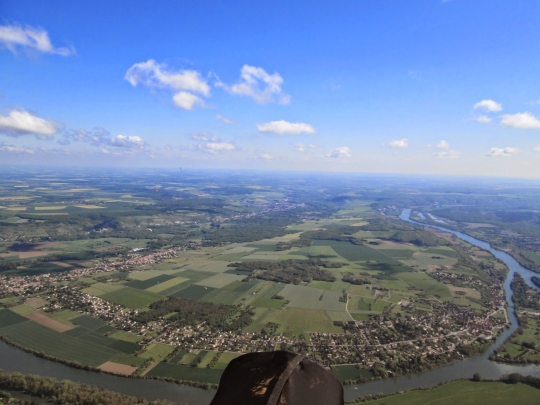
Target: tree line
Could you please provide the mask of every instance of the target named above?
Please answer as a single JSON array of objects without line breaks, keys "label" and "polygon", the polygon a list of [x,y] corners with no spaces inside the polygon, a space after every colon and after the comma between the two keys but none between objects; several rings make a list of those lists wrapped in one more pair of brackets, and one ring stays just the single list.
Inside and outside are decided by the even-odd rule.
[{"label": "tree line", "polygon": [[[52,378],[35,375],[26,375],[16,372],[12,373],[4,371],[0,369],[0,389],[22,392],[35,397],[46,398],[51,402],[55,404],[104,405],[173,405],[174,403],[167,400],[148,401],[145,399],[127,395],[112,391],[102,389],[86,384],[77,383],[67,380],[60,381]],[[9,393],[0,392],[0,397],[9,398]]]},{"label": "tree line", "polygon": [[286,283],[287,284],[298,284],[302,282],[309,282],[313,280],[334,282],[336,280],[335,276],[329,271],[319,267],[330,268],[341,268],[345,263],[323,261],[319,259],[297,260],[290,259],[283,261],[276,262],[262,261],[253,261],[228,264],[230,268],[234,266],[237,270],[249,272],[250,274],[247,279],[256,278],[264,280]]}]

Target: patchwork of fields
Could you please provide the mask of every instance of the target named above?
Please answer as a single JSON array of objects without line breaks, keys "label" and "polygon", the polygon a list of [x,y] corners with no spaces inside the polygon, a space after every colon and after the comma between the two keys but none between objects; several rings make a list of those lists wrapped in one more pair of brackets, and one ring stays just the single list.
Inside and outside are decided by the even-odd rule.
[{"label": "patchwork of fields", "polygon": [[[175,256],[153,263],[130,267],[121,271],[96,273],[65,281],[64,285],[111,306],[118,305],[131,316],[149,313],[163,300],[186,299],[234,308],[234,318],[249,314],[249,321],[241,323],[222,340],[222,345],[235,334],[265,334],[309,341],[311,333],[343,334],[345,325],[383,315],[408,311],[402,304],[420,296],[422,301],[415,304],[421,310],[431,312],[431,303],[453,302],[480,310],[480,293],[472,288],[451,287],[429,275],[438,269],[456,272],[467,271],[457,267],[460,253],[449,246],[420,247],[414,244],[387,240],[385,231],[365,231],[360,228],[368,223],[363,218],[371,216],[369,204],[349,204],[333,219],[305,220],[288,226],[286,235],[244,243],[226,243],[220,246],[178,251]],[[64,360],[123,375],[144,374],[148,376],[213,383],[217,383],[227,364],[242,353],[241,345],[222,351],[218,344],[212,348],[197,348],[182,341],[160,339],[155,324],[176,316],[183,311],[176,309],[162,314],[136,333],[119,326],[111,317],[83,315],[84,309],[48,309],[49,301],[37,294],[25,300],[0,299],[0,336],[28,349]],[[48,260],[20,265],[5,274],[32,275],[46,273],[62,274],[70,270],[91,267],[98,252],[114,256],[115,252],[133,253],[143,250],[154,240],[153,229],[145,229],[143,238],[100,237],[75,241],[51,242],[27,245],[0,246],[0,257],[6,263],[31,258]],[[149,204],[152,199],[104,193],[84,203],[71,204],[33,203],[33,196],[18,200],[20,206],[9,206],[0,221],[16,223],[57,215],[74,216],[86,212],[120,213],[126,217],[137,207]],[[288,284],[278,279],[257,277],[257,273],[236,269],[235,262],[277,262],[286,260],[317,260],[326,278],[308,278]],[[372,376],[369,371],[352,366],[341,366],[332,371],[342,380]],[[336,229],[347,227],[347,233],[334,239],[323,237],[295,245],[306,233]],[[176,210],[187,218],[200,220],[202,216],[188,210]],[[82,193],[92,189],[77,188],[65,192]],[[158,235],[164,238],[176,236],[164,231]],[[193,329],[201,328],[208,319],[202,319]],[[14,216],[18,211],[28,214],[28,218]],[[160,221],[150,215],[147,224]],[[479,253],[477,260],[490,260]],[[358,238],[354,244],[346,238]],[[266,198],[262,192],[258,199]]]}]

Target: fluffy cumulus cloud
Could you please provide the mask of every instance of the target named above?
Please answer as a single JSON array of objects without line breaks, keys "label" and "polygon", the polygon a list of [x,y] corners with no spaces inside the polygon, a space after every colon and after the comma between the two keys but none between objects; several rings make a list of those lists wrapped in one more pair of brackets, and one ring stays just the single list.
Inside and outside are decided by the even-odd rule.
[{"label": "fluffy cumulus cloud", "polygon": [[528,111],[523,113],[511,114],[507,114],[502,116],[501,125],[509,127],[517,128],[522,129],[540,129],[540,120]]},{"label": "fluffy cumulus cloud", "polygon": [[384,146],[392,148],[406,148],[409,146],[409,142],[407,138],[401,138],[403,139],[396,140],[392,140],[392,141],[385,144],[384,145]]},{"label": "fluffy cumulus cloud", "polygon": [[433,153],[434,156],[440,159],[459,159],[460,157],[460,152],[458,152],[454,150],[444,150],[439,152]]},{"label": "fluffy cumulus cloud", "polygon": [[533,149],[538,152],[540,152],[540,145],[537,146],[533,148]]},{"label": "fluffy cumulus cloud", "polygon": [[24,135],[33,135],[39,139],[51,139],[58,131],[58,124],[55,123],[36,116],[27,111],[21,110],[13,110],[6,116],[0,114],[0,134],[1,134],[13,137],[18,137]]},{"label": "fluffy cumulus cloud", "polygon": [[230,86],[225,84],[218,79],[216,86],[223,88],[232,94],[243,96],[252,97],[257,103],[263,104],[277,100],[281,104],[290,104],[290,96],[282,92],[283,79],[278,72],[271,74],[267,73],[263,68],[248,65],[244,65],[241,70],[241,76],[239,82]]},{"label": "fluffy cumulus cloud", "polygon": [[137,63],[130,67],[126,73],[125,78],[131,85],[136,86],[140,84],[150,88],[164,88],[178,92],[173,95],[173,103],[178,107],[187,110],[192,110],[195,105],[204,106],[204,101],[198,96],[192,93],[197,93],[204,96],[209,96],[210,92],[210,88],[206,81],[199,72],[192,70],[185,70],[173,71],[169,70],[166,64],[160,64],[152,59],[147,60],[149,61]]},{"label": "fluffy cumulus cloud", "polygon": [[199,145],[199,149],[206,153],[215,154],[221,152],[228,151],[232,151],[236,150],[236,148],[232,143],[228,142],[210,142],[208,143]]},{"label": "fluffy cumulus cloud", "polygon": [[125,136],[120,134],[115,137],[111,138],[108,144],[109,146],[134,149],[137,148],[141,148],[144,146],[144,142],[142,138],[138,136]]},{"label": "fluffy cumulus cloud", "polygon": [[311,134],[315,134],[316,130],[310,124],[302,123],[293,123],[282,120],[259,124],[257,124],[257,128],[260,132],[269,133],[273,133],[279,135],[290,135]]},{"label": "fluffy cumulus cloud", "polygon": [[450,147],[449,143],[447,141],[443,140],[441,140],[436,146],[436,148],[441,149],[449,149]]},{"label": "fluffy cumulus cloud", "polygon": [[505,157],[514,155],[518,153],[520,149],[513,147],[508,147],[502,148],[492,147],[487,154],[487,156],[494,157]]},{"label": "fluffy cumulus cloud", "polygon": [[265,153],[266,154],[262,154],[257,157],[259,159],[265,160],[270,161],[268,160],[273,160],[274,158],[271,154]]},{"label": "fluffy cumulus cloud", "polygon": [[485,99],[475,104],[473,108],[476,109],[481,109],[486,110],[492,112],[497,112],[502,111],[502,105],[490,99]]},{"label": "fluffy cumulus cloud", "polygon": [[16,25],[0,25],[0,46],[16,54],[20,51],[32,51],[42,53],[59,54],[57,55],[67,56],[75,53],[75,49],[66,47],[54,47],[50,41],[48,33],[44,29],[28,26],[24,27],[14,24]]},{"label": "fluffy cumulus cloud", "polygon": [[492,120],[493,119],[485,115],[482,115],[475,117],[475,119],[478,122],[488,124],[486,123],[491,123]]},{"label": "fluffy cumulus cloud", "polygon": [[17,153],[34,154],[34,150],[33,149],[17,146],[6,142],[2,142],[1,144],[0,142],[0,152],[9,153]]},{"label": "fluffy cumulus cloud", "polygon": [[198,105],[204,107],[205,105],[204,101],[199,97],[191,93],[185,92],[179,92],[173,95],[173,100],[174,104],[178,107],[187,110],[192,110],[195,105]]},{"label": "fluffy cumulus cloud", "polygon": [[345,146],[346,147],[341,147],[337,148],[325,155],[325,157],[336,158],[344,157],[346,158],[350,158],[352,157],[352,153],[350,148]]}]

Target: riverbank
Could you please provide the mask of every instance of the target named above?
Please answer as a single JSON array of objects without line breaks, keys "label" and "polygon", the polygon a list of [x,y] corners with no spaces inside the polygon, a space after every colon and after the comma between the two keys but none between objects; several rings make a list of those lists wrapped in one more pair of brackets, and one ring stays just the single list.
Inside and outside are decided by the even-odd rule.
[{"label": "riverbank", "polygon": [[453,381],[431,389],[420,389],[398,394],[370,399],[366,398],[360,401],[354,403],[397,405],[415,405],[419,404],[428,405],[434,404],[441,405],[453,405],[457,403],[474,404],[507,405],[505,404],[536,405],[540,394],[540,390],[529,385],[521,383],[512,384],[499,381],[492,381],[488,382],[482,381],[477,382],[468,380],[462,380],[460,381]]}]

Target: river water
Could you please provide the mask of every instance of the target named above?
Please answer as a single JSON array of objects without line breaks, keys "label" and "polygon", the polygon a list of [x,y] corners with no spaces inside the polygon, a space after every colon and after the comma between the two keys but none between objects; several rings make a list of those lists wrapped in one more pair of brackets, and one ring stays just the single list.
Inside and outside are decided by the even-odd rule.
[{"label": "river water", "polygon": [[[405,221],[449,232],[471,244],[491,252],[496,257],[502,260],[510,270],[504,286],[511,327],[501,334],[485,353],[476,357],[442,366],[428,371],[356,385],[344,386],[346,400],[352,400],[359,396],[380,393],[389,394],[405,390],[424,387],[428,388],[447,381],[464,378],[471,378],[477,371],[484,379],[498,379],[503,375],[515,372],[525,375],[540,377],[540,366],[530,365],[525,366],[495,363],[488,360],[489,355],[509,336],[518,328],[511,295],[510,283],[515,273],[519,273],[530,286],[540,291],[531,283],[531,277],[539,275],[522,267],[513,257],[506,253],[493,248],[487,243],[465,234],[437,226],[418,223],[410,219],[411,209],[403,211],[400,218]],[[215,390],[207,390],[164,382],[140,379],[133,379],[75,369],[62,364],[39,358],[0,341],[0,368],[9,371],[16,371],[27,374],[33,373],[44,376],[84,383],[138,397],[144,397],[150,400],[163,399],[195,405],[208,405],[215,394]]]}]

